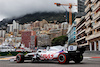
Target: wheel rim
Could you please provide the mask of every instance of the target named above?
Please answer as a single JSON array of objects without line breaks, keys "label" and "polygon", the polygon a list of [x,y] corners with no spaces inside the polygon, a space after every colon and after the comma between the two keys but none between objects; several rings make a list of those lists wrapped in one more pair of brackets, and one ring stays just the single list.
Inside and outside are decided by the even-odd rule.
[{"label": "wheel rim", "polygon": [[19,54],[16,58],[17,61],[20,61],[20,57]]},{"label": "wheel rim", "polygon": [[61,54],[59,57],[59,61],[62,62],[66,61],[65,60],[65,56]]}]

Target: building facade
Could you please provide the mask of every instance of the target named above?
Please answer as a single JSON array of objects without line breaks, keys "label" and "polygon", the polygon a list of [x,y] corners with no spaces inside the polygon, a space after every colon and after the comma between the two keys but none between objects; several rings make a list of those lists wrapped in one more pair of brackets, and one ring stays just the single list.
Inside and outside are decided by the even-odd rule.
[{"label": "building facade", "polygon": [[13,24],[8,24],[7,27],[7,33],[12,32],[13,32]]},{"label": "building facade", "polygon": [[61,23],[61,25],[62,35],[66,35],[66,34],[68,30],[68,23],[66,22],[65,22]]},{"label": "building facade", "polygon": [[36,21],[33,23],[32,24],[33,30],[36,31],[44,30],[44,25],[49,23],[44,19],[41,21]]},{"label": "building facade", "polygon": [[79,17],[80,15],[80,17],[85,16],[86,12],[85,14],[85,6],[86,8],[85,4],[84,6],[85,0],[77,0],[77,3],[78,7],[77,5],[78,13],[75,13],[77,14],[75,15]]},{"label": "building facade", "polygon": [[69,28],[67,33],[68,37],[68,45],[70,45],[75,44],[76,36],[76,22],[74,21],[73,23]]},{"label": "building facade", "polygon": [[86,9],[85,7],[86,17],[85,15],[86,23],[85,25],[87,29],[87,33],[86,31],[87,35],[86,39],[89,43],[90,52],[91,51],[100,51],[100,0],[87,0],[85,1]]},{"label": "building facade", "polygon": [[21,35],[22,41],[21,40],[22,44],[25,44],[25,47],[31,47],[29,48],[33,47],[32,48],[36,46],[36,32],[34,31],[24,31],[21,33],[22,37]]},{"label": "building facade", "polygon": [[6,28],[1,28],[0,26],[0,46],[2,44],[5,38],[6,30]]},{"label": "building facade", "polygon": [[30,25],[32,24],[24,24],[23,27],[24,25],[24,29],[30,29]]},{"label": "building facade", "polygon": [[17,23],[14,19],[13,21],[13,35],[16,36],[17,36],[18,33],[19,23]]},{"label": "building facade", "polygon": [[85,8],[85,4],[84,6],[85,0],[77,0],[78,7],[77,5],[78,9],[78,12],[84,12]]},{"label": "building facade", "polygon": [[6,30],[6,29],[1,28],[0,31],[0,38],[5,38]]},{"label": "building facade", "polygon": [[45,34],[41,34],[37,36],[37,45],[38,47],[42,46],[46,46],[51,45],[51,40],[49,35]]},{"label": "building facade", "polygon": [[76,29],[76,41],[79,46],[84,46],[88,45],[88,42],[86,40],[86,35],[87,37],[86,32],[87,30],[86,29],[85,22],[86,24],[85,19],[85,17],[83,15],[83,18],[82,16],[80,20],[78,24],[77,22]]},{"label": "building facade", "polygon": [[13,23],[12,24],[8,24],[7,27],[6,31],[7,31],[8,34],[11,34],[15,36],[19,36],[19,33],[21,32],[18,32],[24,29],[24,25],[19,24],[17,21],[13,20]]}]

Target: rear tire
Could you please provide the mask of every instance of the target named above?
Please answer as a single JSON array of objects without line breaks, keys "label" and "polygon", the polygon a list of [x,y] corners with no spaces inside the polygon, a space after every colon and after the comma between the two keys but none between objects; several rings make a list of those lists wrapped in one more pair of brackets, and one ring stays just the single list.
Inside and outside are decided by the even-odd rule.
[{"label": "rear tire", "polygon": [[60,64],[69,63],[68,56],[68,54],[60,53],[58,56],[58,61]]},{"label": "rear tire", "polygon": [[75,63],[80,63],[83,59],[83,55],[80,55],[74,58],[76,59],[75,60],[74,59]]},{"label": "rear tire", "polygon": [[16,59],[17,63],[23,63],[24,61],[24,54],[22,53],[20,53],[16,55]]}]

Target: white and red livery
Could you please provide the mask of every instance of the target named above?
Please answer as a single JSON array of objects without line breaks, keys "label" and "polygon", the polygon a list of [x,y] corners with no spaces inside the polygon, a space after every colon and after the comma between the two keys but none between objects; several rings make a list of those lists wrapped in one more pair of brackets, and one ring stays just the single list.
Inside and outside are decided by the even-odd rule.
[{"label": "white and red livery", "polygon": [[84,47],[72,46],[73,45],[69,46],[67,47],[69,48],[67,48],[60,46],[47,47],[46,49],[38,49],[37,52],[35,52],[29,53],[25,55],[21,53],[20,53],[16,55],[16,59],[17,63],[21,63],[25,61],[23,60],[32,60],[32,62],[40,61],[44,60],[42,61],[46,60],[44,61],[49,60],[51,61],[52,60],[56,60],[60,63],[62,64],[65,63],[70,63],[68,62],[72,60],[76,62],[74,63],[80,63],[83,59],[83,55],[82,54],[84,53],[85,49]]}]

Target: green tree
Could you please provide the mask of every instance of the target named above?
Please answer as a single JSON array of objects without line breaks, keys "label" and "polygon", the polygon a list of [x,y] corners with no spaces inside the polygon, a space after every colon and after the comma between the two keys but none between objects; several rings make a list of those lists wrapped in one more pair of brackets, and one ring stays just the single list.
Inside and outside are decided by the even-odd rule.
[{"label": "green tree", "polygon": [[60,36],[55,38],[51,41],[52,45],[53,46],[59,45],[63,46],[68,39],[68,37],[66,36]]}]

